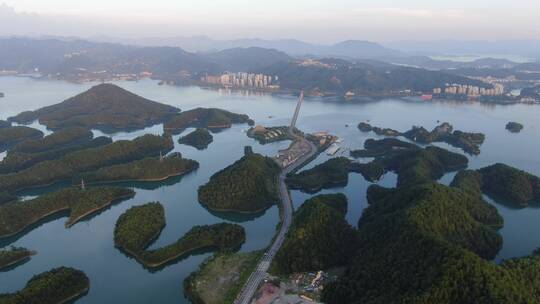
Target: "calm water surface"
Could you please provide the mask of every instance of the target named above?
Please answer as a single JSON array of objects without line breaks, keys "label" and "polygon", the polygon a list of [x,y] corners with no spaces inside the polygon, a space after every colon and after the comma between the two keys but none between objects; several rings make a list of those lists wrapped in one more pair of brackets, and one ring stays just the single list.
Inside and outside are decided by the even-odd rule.
[{"label": "calm water surface", "polygon": [[[211,224],[225,221],[238,223],[246,228],[247,240],[241,250],[248,251],[264,248],[270,242],[279,219],[278,208],[273,207],[255,216],[234,216],[209,212],[198,203],[196,189],[207,181],[212,174],[240,158],[245,145],[252,145],[256,152],[271,156],[287,146],[288,142],[260,145],[245,135],[246,125],[235,125],[234,127],[214,135],[214,142],[204,151],[177,144],[174,150],[200,162],[200,169],[186,176],[161,183],[149,183],[125,184],[136,191],[135,198],[115,205],[96,216],[69,229],[64,228],[65,217],[50,220],[30,232],[15,239],[0,241],[0,246],[7,245],[23,246],[39,252],[31,261],[11,271],[0,273],[0,292],[11,292],[22,288],[33,275],[63,265],[82,269],[91,279],[91,291],[77,303],[189,303],[183,296],[182,282],[210,253],[191,256],[160,271],[151,273],[113,247],[113,232],[116,219],[130,207],[152,201],[160,201],[165,207],[167,225],[160,237],[152,247],[162,246],[175,241],[195,225]],[[503,162],[540,176],[540,107],[527,105],[497,106],[443,102],[434,103],[394,100],[374,102],[338,102],[327,99],[308,99],[303,106],[297,127],[306,132],[328,131],[342,138],[344,150],[361,148],[365,139],[376,136],[360,132],[356,127],[358,122],[369,120],[374,125],[402,130],[409,129],[413,124],[431,128],[444,121],[452,123],[457,130],[484,132],[487,137],[479,156],[470,157],[470,167],[478,168],[497,162]],[[262,125],[287,125],[294,110],[296,98],[288,96],[246,96],[239,94],[228,94],[191,87],[184,88],[158,85],[152,80],[117,83],[126,89],[153,100],[176,106],[184,110],[200,107],[217,107],[249,115]],[[73,84],[60,81],[39,81],[26,78],[0,77],[0,91],[5,92],[7,97],[0,99],[0,120],[18,113],[57,103],[89,88],[93,84]],[[512,209],[491,201],[505,218],[505,227],[500,231],[504,239],[504,246],[496,260],[525,255],[540,246],[540,235],[534,232],[540,230],[540,208]],[[365,194],[369,184],[360,175],[351,174],[348,186],[321,191],[324,193],[344,192],[350,198],[347,220],[355,226],[367,204]],[[164,130],[161,124],[137,132],[106,134],[115,140],[130,139],[146,133],[159,134]],[[508,121],[521,121],[526,127],[520,134],[511,134],[504,129]],[[291,191],[295,207],[311,196],[298,191]],[[379,184],[390,187],[395,186],[396,176],[390,173],[385,175]],[[22,194],[29,198],[52,189],[43,189]],[[329,158],[325,153],[307,167],[322,163]],[[441,178],[441,183],[450,183],[453,173]],[[446,145],[440,145],[453,151],[460,151]],[[104,135],[98,131],[94,131],[95,135]],[[41,125],[33,125],[45,131]]]}]

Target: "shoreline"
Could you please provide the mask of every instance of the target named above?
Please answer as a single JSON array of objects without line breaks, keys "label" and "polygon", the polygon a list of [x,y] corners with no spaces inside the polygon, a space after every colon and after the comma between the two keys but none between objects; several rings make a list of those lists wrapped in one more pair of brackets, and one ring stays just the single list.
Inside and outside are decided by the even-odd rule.
[{"label": "shoreline", "polygon": [[[134,197],[134,193],[130,194],[121,196],[110,201],[106,203],[102,206],[101,207],[97,207],[73,219],[74,220],[68,219],[68,221],[64,224],[65,228],[70,228],[78,223],[86,217],[106,208],[109,207],[116,202],[119,201]],[[71,208],[70,211],[71,213]]]},{"label": "shoreline", "polygon": [[[196,81],[190,81],[192,82],[174,84],[171,86],[178,87],[195,87],[206,90],[214,90],[212,91],[223,89],[230,90],[233,92],[240,92],[245,91],[270,95],[284,95],[295,96],[295,92],[300,90],[288,89],[268,90],[253,88],[231,88],[219,85],[203,84]],[[357,98],[389,99],[392,98],[420,98],[422,94],[408,95],[404,95],[387,93],[373,94],[358,94],[352,97],[347,98],[342,94],[338,92],[326,92],[314,93],[306,92],[306,96],[311,97],[320,97],[324,98],[331,97],[341,97],[346,101],[353,101]],[[42,75],[38,77],[29,75],[11,74],[13,75],[0,75],[0,77],[14,77],[27,78],[35,80],[54,81],[61,81],[72,84],[97,84],[102,80],[78,79],[72,79],[60,77],[48,77]],[[478,103],[492,105],[514,105],[518,104],[533,105],[540,105],[540,103],[536,103],[516,101],[509,100],[508,102],[494,101],[470,100],[463,100],[439,98],[433,98],[433,101],[441,101],[471,103]],[[105,80],[105,82],[137,82],[146,78],[142,78],[137,80],[127,80],[111,78]],[[163,79],[157,78],[148,78],[155,82],[164,81]]]},{"label": "shoreline", "polygon": [[65,299],[60,301],[58,304],[65,304],[70,303],[74,300],[79,298],[85,295],[89,292],[90,288],[90,284],[88,281],[88,283],[84,290],[81,291]]},{"label": "shoreline", "polygon": [[271,208],[275,205],[279,205],[278,204],[277,202],[267,207],[262,208],[258,210],[252,211],[242,211],[231,209],[218,209],[212,208],[207,205],[206,204],[199,201],[200,204],[204,207],[211,211],[215,212],[228,213],[247,214],[254,214],[263,212]]},{"label": "shoreline", "polygon": [[120,183],[141,182],[161,182],[166,180],[170,178],[186,175],[198,169],[196,167],[192,170],[184,171],[180,173],[170,174],[164,177],[160,178],[156,178],[136,179],[114,180],[115,181],[93,181],[87,182],[87,185],[96,185],[113,184]]},{"label": "shoreline", "polygon": [[16,232],[5,235],[0,235],[0,240],[10,238],[22,233],[29,227],[43,220],[56,214],[56,213],[65,212],[71,210],[68,208],[61,208],[63,209],[58,209],[54,211],[52,211],[44,215],[38,219],[29,223],[22,228],[17,231]]},{"label": "shoreline", "polygon": [[0,272],[3,270],[24,262],[31,259],[31,257],[37,254],[37,251],[29,251],[28,254],[22,257],[7,264],[0,266]]}]

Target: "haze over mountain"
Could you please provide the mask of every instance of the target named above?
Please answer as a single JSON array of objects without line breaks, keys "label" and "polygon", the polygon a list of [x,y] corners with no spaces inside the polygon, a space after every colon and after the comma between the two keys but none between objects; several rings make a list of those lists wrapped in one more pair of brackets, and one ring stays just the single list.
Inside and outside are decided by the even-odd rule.
[{"label": "haze over mountain", "polygon": [[365,42],[374,40],[386,48],[419,54],[467,54],[516,55],[528,57],[540,57],[540,27],[536,13],[540,8],[538,2],[526,0],[513,3],[513,10],[521,12],[515,15],[507,14],[506,5],[487,5],[478,0],[469,1],[457,0],[450,2],[428,2],[417,0],[402,3],[386,0],[375,3],[358,2],[347,0],[331,1],[314,1],[300,0],[293,3],[282,0],[274,1],[272,5],[255,4],[240,0],[221,2],[208,1],[186,2],[157,0],[152,2],[96,1],[75,3],[63,0],[53,0],[45,2],[31,1],[3,0],[4,4],[0,3],[0,35],[49,36],[73,36],[99,41],[120,42],[148,46],[179,46],[189,51],[206,51],[242,47],[274,48],[293,55],[342,56],[350,57],[351,50],[361,47],[362,51],[372,49],[363,58],[372,57],[373,50],[379,52],[381,56],[396,56],[395,52]]}]

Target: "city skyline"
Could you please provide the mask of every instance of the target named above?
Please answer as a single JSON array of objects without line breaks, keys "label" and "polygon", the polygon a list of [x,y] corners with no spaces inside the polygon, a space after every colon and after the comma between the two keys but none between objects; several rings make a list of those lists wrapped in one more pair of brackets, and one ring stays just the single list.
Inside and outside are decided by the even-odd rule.
[{"label": "city skyline", "polygon": [[540,22],[536,17],[540,11],[540,2],[529,0],[513,1],[511,14],[507,1],[462,0],[439,2],[416,0],[405,3],[385,0],[376,2],[343,0],[339,1],[315,0],[311,1],[301,0],[293,3],[280,0],[264,5],[243,0],[217,1],[182,1],[158,0],[150,2],[144,1],[80,1],[76,2],[61,0],[44,1],[21,0],[0,0],[0,35],[48,35],[89,37],[96,36],[111,36],[132,38],[203,35],[218,39],[261,38],[266,39],[278,39],[293,38],[316,43],[332,43],[348,39],[369,40],[379,42],[401,40],[433,40],[446,39],[469,40],[535,39],[540,36]]}]

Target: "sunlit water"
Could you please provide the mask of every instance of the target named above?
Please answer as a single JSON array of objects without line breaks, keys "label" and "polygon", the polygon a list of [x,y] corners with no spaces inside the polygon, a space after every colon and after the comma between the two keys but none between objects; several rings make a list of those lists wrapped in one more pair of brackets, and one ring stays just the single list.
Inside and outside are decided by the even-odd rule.
[{"label": "sunlit water", "polygon": [[[11,271],[0,273],[0,293],[21,289],[33,275],[63,265],[82,269],[91,279],[90,293],[77,303],[187,303],[183,296],[182,282],[210,253],[194,255],[156,272],[150,272],[115,248],[113,242],[114,225],[120,214],[132,206],[159,200],[165,207],[167,226],[152,248],[168,244],[176,240],[195,225],[211,224],[225,221],[238,223],[245,227],[248,238],[241,251],[261,249],[268,245],[275,232],[279,218],[277,206],[255,216],[239,216],[211,213],[197,202],[197,188],[208,181],[210,175],[241,158],[245,145],[252,145],[256,152],[271,156],[287,146],[288,142],[260,145],[245,135],[246,125],[235,125],[234,127],[214,135],[214,141],[207,150],[201,151],[176,143],[175,150],[201,164],[198,170],[180,179],[173,179],[163,183],[136,183],[124,184],[137,192],[134,198],[115,205],[96,216],[69,229],[64,228],[65,217],[53,219],[15,239],[0,241],[0,246],[10,244],[38,251],[31,261]],[[360,132],[356,127],[358,122],[369,120],[374,125],[407,131],[413,124],[431,128],[444,121],[452,123],[458,130],[484,132],[487,138],[479,156],[469,157],[471,168],[478,168],[497,162],[504,162],[540,176],[540,118],[540,107],[527,105],[497,106],[443,102],[435,103],[395,100],[371,102],[347,102],[316,98],[304,102],[298,124],[299,129],[307,132],[328,131],[342,138],[344,150],[361,148],[365,139],[376,136]],[[248,115],[263,125],[288,125],[297,99],[290,96],[245,96],[237,94],[227,94],[191,87],[158,86],[154,80],[118,83],[124,88],[147,98],[188,110],[197,107],[217,107]],[[73,84],[60,81],[39,81],[26,78],[0,77],[0,91],[5,92],[7,97],[0,99],[0,120],[23,111],[30,110],[57,103],[89,88],[92,84]],[[540,209],[530,208],[516,210],[492,202],[505,218],[505,227],[500,231],[504,239],[504,245],[497,259],[526,255],[540,245],[540,234],[534,233],[540,229]],[[349,199],[348,221],[355,227],[367,203],[365,196],[369,184],[359,174],[351,174],[348,186],[323,191],[320,193],[345,193]],[[157,125],[136,132],[108,134],[115,140],[130,139],[146,133],[162,134],[163,125]],[[508,121],[522,122],[526,128],[519,134],[511,134],[504,129]],[[396,175],[389,173],[378,183],[389,188],[396,185]],[[311,196],[298,191],[291,191],[295,207]],[[329,156],[322,154],[308,168],[327,160]],[[26,199],[50,189],[22,193]],[[441,178],[441,183],[450,183],[453,173]],[[461,151],[443,144],[452,151]],[[96,136],[104,133],[93,131]]]}]

